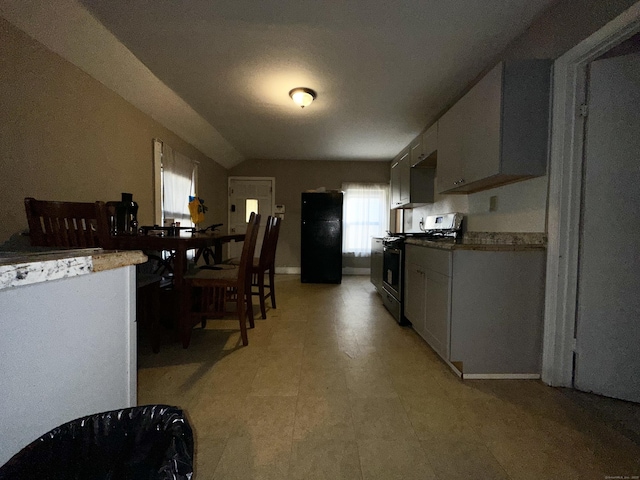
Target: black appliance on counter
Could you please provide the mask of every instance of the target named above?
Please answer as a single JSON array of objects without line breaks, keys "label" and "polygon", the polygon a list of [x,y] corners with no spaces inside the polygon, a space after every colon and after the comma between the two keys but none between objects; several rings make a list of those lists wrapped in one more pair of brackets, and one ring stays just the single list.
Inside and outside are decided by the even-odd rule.
[{"label": "black appliance on counter", "polygon": [[405,238],[410,237],[418,237],[430,240],[454,240],[460,236],[463,216],[460,212],[440,215],[428,216],[421,224],[419,232],[391,234],[383,239],[383,264],[382,299],[385,306],[400,325],[410,325],[409,321],[404,317],[403,299],[404,277],[404,254]]},{"label": "black appliance on counter", "polygon": [[301,221],[301,282],[306,283],[333,283],[340,284],[342,279],[342,232],[343,192],[304,192],[302,196]]}]

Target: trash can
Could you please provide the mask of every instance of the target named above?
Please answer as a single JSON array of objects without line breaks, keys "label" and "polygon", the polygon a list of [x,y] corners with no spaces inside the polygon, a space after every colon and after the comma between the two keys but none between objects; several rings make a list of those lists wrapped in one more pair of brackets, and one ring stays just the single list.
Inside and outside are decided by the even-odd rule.
[{"label": "trash can", "polygon": [[80,480],[117,479],[174,480],[191,479],[193,474],[193,432],[182,410],[166,405],[147,405],[91,415],[71,421],[53,429],[24,448],[10,459],[0,470],[0,480],[40,479],[44,480],[73,479]]}]

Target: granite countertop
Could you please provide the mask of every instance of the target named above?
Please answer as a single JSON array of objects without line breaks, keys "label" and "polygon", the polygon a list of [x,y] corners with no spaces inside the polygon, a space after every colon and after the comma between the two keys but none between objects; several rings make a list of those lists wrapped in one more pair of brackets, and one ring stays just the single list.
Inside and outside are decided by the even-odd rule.
[{"label": "granite countertop", "polygon": [[499,232],[466,232],[462,239],[457,239],[429,240],[418,237],[410,237],[405,240],[407,244],[415,245],[446,250],[466,250],[489,251],[511,251],[546,250],[546,234],[542,233],[521,233]]},{"label": "granite countertop", "polygon": [[84,249],[56,250],[36,252],[0,252],[0,290],[8,288],[33,284],[113,269],[146,262],[147,258],[141,251],[107,251],[97,248]]}]

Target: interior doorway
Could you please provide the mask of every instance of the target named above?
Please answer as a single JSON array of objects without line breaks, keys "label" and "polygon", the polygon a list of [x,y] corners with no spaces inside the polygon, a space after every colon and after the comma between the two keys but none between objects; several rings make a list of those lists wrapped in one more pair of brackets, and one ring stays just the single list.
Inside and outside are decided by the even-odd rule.
[{"label": "interior doorway", "polygon": [[[247,222],[252,211],[261,215],[261,220],[256,247],[256,252],[260,252],[265,228],[268,216],[273,215],[275,194],[275,177],[229,177],[229,196],[228,200],[229,210],[228,221],[229,233],[246,233]],[[238,258],[241,254],[243,242],[230,242],[228,246],[228,258]]]},{"label": "interior doorway", "polygon": [[[619,47],[640,30],[640,3],[638,3],[558,59],[554,64],[553,126],[549,177],[548,250],[542,380],[551,385],[581,388],[606,395],[632,399],[611,387],[603,389],[590,382],[589,377],[611,379],[617,377],[601,362],[602,357],[589,364],[585,359],[599,350],[615,351],[616,360],[611,362],[624,375],[624,363],[629,356],[638,358],[633,346],[617,340],[633,335],[638,336],[638,311],[636,305],[634,323],[623,320],[615,312],[629,306],[623,271],[636,258],[637,240],[632,254],[620,244],[615,246],[617,230],[634,229],[634,208],[616,183],[625,175],[626,161],[623,154],[609,150],[588,152],[589,147],[603,141],[589,138],[597,129],[604,128],[617,133],[620,125],[612,126],[611,122],[625,123],[629,121],[620,110],[614,113],[618,119],[607,118],[603,125],[597,126],[597,104],[590,105],[587,95],[589,64],[596,65],[609,52],[627,54]],[[592,249],[594,245],[609,245],[615,254],[613,258],[602,257],[603,250]],[[632,168],[637,176],[628,178],[637,193],[638,158],[636,152]],[[587,370],[573,370],[576,358]],[[582,162],[585,149],[593,161]],[[583,316],[588,311],[595,313],[591,320]],[[602,289],[614,286],[615,295]],[[595,304],[579,303],[588,298]],[[600,286],[590,281],[594,278],[599,279]],[[600,187],[609,188],[608,192],[598,191]],[[596,328],[589,333],[589,322]],[[615,148],[620,140],[612,138]],[[611,66],[602,64],[604,72]],[[609,136],[603,130],[600,135]]]},{"label": "interior doorway", "polygon": [[[588,66],[581,219],[576,322],[576,344],[574,358],[574,385],[576,389],[640,403],[640,280],[640,217],[634,213],[640,211],[640,78],[640,52],[610,55],[592,62]],[[636,35],[624,44],[640,46],[640,36]]]}]

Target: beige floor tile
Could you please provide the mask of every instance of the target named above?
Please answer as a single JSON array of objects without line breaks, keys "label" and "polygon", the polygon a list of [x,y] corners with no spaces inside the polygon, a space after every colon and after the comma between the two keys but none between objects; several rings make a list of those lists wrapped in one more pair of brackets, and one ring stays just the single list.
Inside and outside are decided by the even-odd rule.
[{"label": "beige floor tile", "polygon": [[392,383],[390,378],[383,374],[374,370],[362,368],[350,368],[345,371],[347,386],[349,390],[349,395],[353,398],[359,397],[368,398],[374,397],[383,398],[397,398],[398,395]]},{"label": "beige floor tile", "polygon": [[278,436],[291,436],[293,432],[293,428],[297,401],[295,397],[246,396],[242,410],[243,415],[240,421],[241,424],[237,432],[238,436],[266,436],[271,435]]},{"label": "beige floor tile", "polygon": [[324,346],[336,348],[340,347],[339,337],[332,322],[331,324],[320,324],[320,326],[310,328],[309,327],[305,333],[304,342],[305,346]]},{"label": "beige floor tile", "polygon": [[438,478],[428,460],[426,454],[417,440],[392,440],[368,439],[366,440],[358,440],[358,447],[362,472],[364,480],[426,480]]},{"label": "beige floor tile", "polygon": [[355,431],[351,409],[351,400],[345,395],[326,394],[312,396],[300,395],[296,406],[295,421],[293,439],[351,440],[355,439]]},{"label": "beige floor tile", "polygon": [[290,364],[277,361],[270,361],[259,367],[251,386],[250,395],[267,396],[297,396],[299,388],[301,365],[294,363]]},{"label": "beige floor tile", "polygon": [[300,380],[298,392],[301,395],[315,395],[338,394],[347,395],[348,391],[345,373],[342,369],[336,368],[329,368],[313,366],[306,366],[301,369],[300,376]]},{"label": "beige floor tile", "polygon": [[302,361],[303,369],[308,368],[342,369],[344,369],[349,359],[349,352],[335,347],[323,345],[319,346],[307,345],[302,355]]},{"label": "beige floor tile", "polygon": [[227,440],[226,445],[212,478],[216,480],[245,480],[249,479],[262,480],[280,480],[287,477],[291,453],[291,446],[292,442],[290,436],[276,435],[256,435],[252,436],[231,437]]},{"label": "beige floor tile", "polygon": [[306,323],[296,322],[290,322],[285,324],[276,324],[276,326],[272,327],[272,331],[270,341],[270,345],[295,346],[303,347],[307,328]]},{"label": "beige floor tile", "polygon": [[[546,438],[537,432],[526,431],[517,433],[487,442],[487,447],[505,470],[512,480],[568,479],[572,480],[585,478],[582,473],[567,462],[567,455],[571,455],[571,452],[562,452],[551,448],[546,442]],[[602,478],[598,472],[591,472],[591,478]]]},{"label": "beige floor tile", "polygon": [[236,364],[232,361],[227,362],[220,362],[212,366],[202,379],[198,395],[227,394],[245,394],[250,392],[255,378],[258,371],[258,364],[254,362],[250,364]]},{"label": "beige floor tile", "polygon": [[473,480],[480,478],[484,480],[509,480],[507,473],[484,444],[466,441],[454,441],[438,439],[434,441],[421,442],[424,451],[438,478],[462,480],[466,479]]},{"label": "beige floor tile", "polygon": [[417,440],[416,435],[399,399],[397,398],[355,398],[351,400],[351,405],[354,425],[357,439],[367,439],[396,440],[400,439]]},{"label": "beige floor tile", "polygon": [[196,434],[195,443],[194,466],[194,478],[206,480],[214,478],[214,473],[225,448],[227,439],[212,437],[205,437],[199,438]]},{"label": "beige floor tile", "polygon": [[227,438],[231,435],[237,433],[243,424],[244,412],[246,400],[246,395],[220,394],[215,395],[201,396],[198,400],[194,407],[188,410],[189,418],[192,428],[200,437],[221,438]]},{"label": "beige floor tile", "polygon": [[428,398],[419,396],[401,398],[403,406],[418,438],[425,441],[432,442],[440,440],[451,442],[457,441],[462,442],[473,442],[482,443],[483,439],[475,428],[472,419],[472,414],[462,403],[443,397],[436,397]]},{"label": "beige floor tile", "polygon": [[396,392],[401,396],[417,396],[427,398],[449,398],[447,392],[441,388],[434,375],[430,372],[426,370],[420,369],[413,370],[405,368],[397,372],[393,371],[389,371],[389,376]]},{"label": "beige floor tile", "polygon": [[360,466],[360,461],[356,441],[311,439],[294,441],[293,445],[289,475],[289,479],[294,480],[358,480],[362,478]]},{"label": "beige floor tile", "polygon": [[498,399],[487,400],[483,399],[464,400],[456,399],[461,406],[462,404],[468,413],[469,424],[473,426],[482,438],[488,441],[497,439],[508,438],[514,435],[529,434],[536,430],[531,426],[530,415],[518,410],[516,406]]}]

